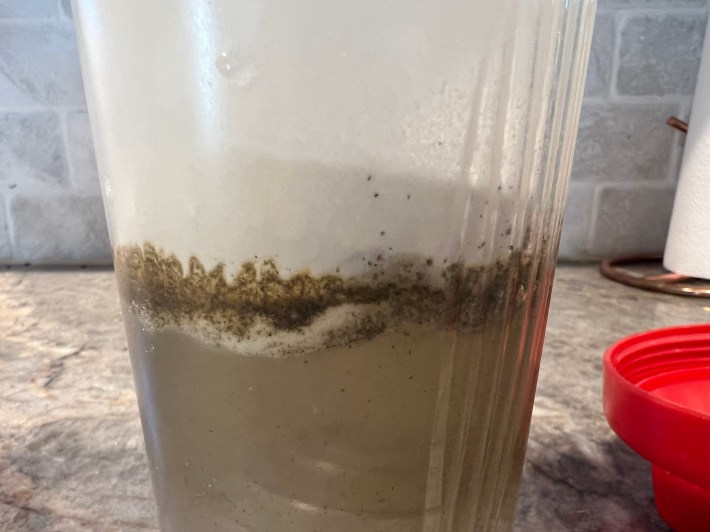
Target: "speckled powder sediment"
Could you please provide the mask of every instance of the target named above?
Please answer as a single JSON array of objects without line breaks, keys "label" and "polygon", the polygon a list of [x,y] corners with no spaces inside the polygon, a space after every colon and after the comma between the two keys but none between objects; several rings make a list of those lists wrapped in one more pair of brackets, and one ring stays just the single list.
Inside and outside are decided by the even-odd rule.
[{"label": "speckled powder sediment", "polygon": [[[428,257],[376,254],[362,257],[363,270],[359,275],[315,274],[305,270],[283,275],[274,259],[245,262],[229,277],[221,263],[209,271],[194,257],[185,266],[168,252],[147,244],[116,248],[115,263],[139,393],[153,414],[145,440],[152,462],[163,526],[184,530],[235,527],[239,530],[421,531],[427,517],[427,502],[453,496],[446,479],[460,474],[457,485],[463,499],[513,504],[515,477],[507,478],[523,454],[515,451],[518,429],[507,425],[521,406],[512,364],[518,363],[524,341],[524,310],[534,289],[533,262],[521,252],[511,252],[487,266],[465,266]],[[491,456],[512,449],[496,489],[480,493],[466,492],[481,486]],[[515,404],[513,414],[493,417],[492,405]],[[467,517],[455,507],[449,518],[465,527]]]}]

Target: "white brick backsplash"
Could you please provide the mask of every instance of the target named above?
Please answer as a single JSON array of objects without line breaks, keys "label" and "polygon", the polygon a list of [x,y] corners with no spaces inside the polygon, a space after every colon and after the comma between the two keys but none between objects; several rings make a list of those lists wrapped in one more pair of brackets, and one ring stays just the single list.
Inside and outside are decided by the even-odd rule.
[{"label": "white brick backsplash", "polygon": [[589,248],[589,256],[619,256],[631,254],[662,252],[665,246],[674,200],[674,189],[670,187],[660,188],[619,188],[608,186],[601,189],[599,193],[598,207],[594,215],[594,226]]},{"label": "white brick backsplash", "polygon": [[[3,25],[0,32],[0,76],[19,89],[37,105],[74,106],[84,106],[84,96],[75,37],[70,23],[64,24],[30,25]],[[24,102],[3,101],[0,105],[7,107],[14,105],[24,105]]]},{"label": "white brick backsplash", "polygon": [[19,19],[34,18],[47,19],[55,17],[59,14],[57,0],[0,0],[0,19]]},{"label": "white brick backsplash", "polygon": [[32,96],[26,92],[24,88],[20,86],[4,75],[0,69],[0,106],[6,109],[21,108],[30,108],[36,106],[36,102]]},{"label": "white brick backsplash", "polygon": [[691,95],[694,89],[702,50],[703,36],[707,22],[706,17],[693,14],[684,15],[660,14],[634,17],[628,19],[622,29],[619,56],[617,91],[619,95],[646,96],[664,96],[670,94]]},{"label": "white brick backsplash", "polygon": [[30,191],[33,186],[53,186],[62,185],[67,182],[67,171],[59,118],[52,111],[28,113],[0,113],[0,186],[11,190],[17,188],[23,191]]},{"label": "white brick backsplash", "polygon": [[[682,136],[665,126],[666,117],[675,113],[687,121],[701,50],[709,0],[600,0],[585,94],[584,108],[560,250],[561,258],[581,259],[662,249],[682,154]],[[71,24],[71,0],[0,0],[0,196],[0,263],[110,263],[110,253],[80,75],[75,38]]]},{"label": "white brick backsplash", "polygon": [[0,198],[0,260],[7,262],[7,261],[11,260],[12,254],[12,250],[5,212],[2,196]]},{"label": "white brick backsplash", "polygon": [[573,183],[569,191],[559,251],[561,257],[576,260],[584,260],[590,256],[586,245],[588,238],[593,215],[594,198],[596,193],[595,187],[590,185]]},{"label": "white brick backsplash", "polygon": [[667,179],[671,162],[672,150],[676,137],[672,129],[665,124],[666,119],[677,112],[678,107],[674,105],[654,104],[628,105],[610,103],[590,104],[584,106],[580,127],[573,172],[575,181],[595,182],[660,181]]},{"label": "white brick backsplash", "polygon": [[593,42],[589,62],[589,67],[585,91],[585,96],[605,96],[609,93],[612,74],[613,58],[615,47],[615,22],[614,17],[610,14],[600,13],[596,20],[593,37]]},{"label": "white brick backsplash", "polygon": [[95,194],[100,194],[99,181],[88,115],[85,111],[69,113],[67,120],[69,148],[72,165],[73,182],[78,189]]},{"label": "white brick backsplash", "polygon": [[19,263],[46,264],[107,264],[111,262],[111,256],[103,205],[100,197],[93,195],[60,194],[18,195],[12,199],[10,211],[13,221],[15,248],[12,262]]}]

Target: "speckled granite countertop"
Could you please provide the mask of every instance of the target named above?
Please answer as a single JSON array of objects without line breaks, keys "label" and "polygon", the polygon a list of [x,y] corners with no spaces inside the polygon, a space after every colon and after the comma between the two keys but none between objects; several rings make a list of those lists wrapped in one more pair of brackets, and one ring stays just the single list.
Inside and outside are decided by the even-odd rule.
[{"label": "speckled granite countertop", "polygon": [[[75,531],[156,530],[157,526],[129,364],[112,271],[5,271],[0,276],[0,531]],[[667,531],[654,510],[649,466],[621,443],[607,427],[601,407],[601,355],[607,345],[626,335],[651,328],[710,320],[710,302],[641,292],[606,281],[590,266],[563,266],[558,272],[531,432],[524,482],[519,503],[516,531]]]}]

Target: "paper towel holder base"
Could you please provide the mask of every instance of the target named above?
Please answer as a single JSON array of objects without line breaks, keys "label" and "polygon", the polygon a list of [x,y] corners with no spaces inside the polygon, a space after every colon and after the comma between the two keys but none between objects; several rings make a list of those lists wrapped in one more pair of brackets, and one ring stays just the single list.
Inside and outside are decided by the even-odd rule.
[{"label": "paper towel holder base", "polygon": [[[603,260],[601,264],[601,271],[604,276],[612,280],[629,286],[657,292],[690,297],[710,298],[710,282],[703,279],[698,279],[667,271],[663,267],[663,254],[645,254],[641,255],[623,257]],[[684,133],[688,132],[689,124],[672,115],[666,120],[668,125]],[[647,267],[656,265],[661,273],[645,274],[635,274],[629,271],[634,266],[643,266]]]},{"label": "paper towel holder base", "polygon": [[[710,298],[710,281],[685,276],[664,270],[662,265],[663,258],[662,254],[644,254],[603,260],[601,264],[601,271],[604,276],[614,281],[630,286],[642,289],[669,294],[690,297]],[[635,274],[630,271],[634,266],[643,266],[647,268],[657,265],[661,273]]]}]

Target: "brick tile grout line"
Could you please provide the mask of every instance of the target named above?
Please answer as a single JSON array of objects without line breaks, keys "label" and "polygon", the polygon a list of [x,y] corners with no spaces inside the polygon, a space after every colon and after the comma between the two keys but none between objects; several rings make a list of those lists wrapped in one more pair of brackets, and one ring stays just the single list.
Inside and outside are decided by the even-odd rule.
[{"label": "brick tile grout line", "polygon": [[617,104],[629,107],[647,105],[657,105],[670,104],[679,105],[683,103],[686,98],[693,96],[686,94],[669,94],[665,95],[640,95],[636,96],[630,95],[619,95],[609,99],[608,102],[612,104]]},{"label": "brick tile grout line", "polygon": [[24,113],[27,114],[51,111],[58,113],[65,112],[68,114],[80,112],[86,112],[86,106],[66,105],[48,105],[42,104],[18,106],[4,106],[0,103],[0,113],[16,113],[20,114]]},{"label": "brick tile grout line", "polygon": [[669,5],[647,6],[630,6],[613,8],[601,8],[597,10],[598,14],[603,13],[619,13],[639,16],[676,15],[681,16],[691,14],[707,13],[709,8],[707,3],[704,5],[675,6]]},{"label": "brick tile grout line", "polygon": [[642,190],[666,190],[673,187],[673,183],[669,183],[665,180],[654,180],[652,181],[646,181],[624,182],[620,181],[616,182],[607,181],[599,184],[600,188],[607,190],[621,190],[625,191]]},{"label": "brick tile grout line", "polygon": [[7,228],[8,240],[10,247],[10,256],[6,259],[8,263],[15,263],[17,259],[17,250],[15,230],[13,217],[11,215],[11,209],[10,211],[12,197],[14,197],[14,193],[11,191],[8,193],[3,193],[2,198],[4,214],[4,218],[5,227]]},{"label": "brick tile grout line", "polygon": [[70,112],[63,109],[61,110],[55,110],[58,116],[63,150],[65,154],[67,171],[69,184],[69,190],[74,191],[78,189],[75,171],[74,159],[69,140],[69,118]]},{"label": "brick tile grout line", "polygon": [[614,19],[614,45],[611,66],[611,74],[609,91],[607,92],[609,101],[614,101],[618,96],[617,86],[618,80],[618,73],[620,65],[620,59],[622,35],[628,18],[625,14],[616,12],[613,17]]},{"label": "brick tile grout line", "polygon": [[581,246],[584,252],[588,256],[594,256],[592,249],[594,238],[596,234],[598,215],[600,204],[601,188],[599,184],[594,184],[593,189],[592,204],[590,212],[590,218],[585,237]]},{"label": "brick tile grout line", "polygon": [[17,27],[35,27],[42,26],[65,27],[63,28],[72,27],[73,30],[73,23],[71,19],[67,18],[62,18],[59,16],[51,18],[4,18],[0,18],[0,27],[14,26]]}]

